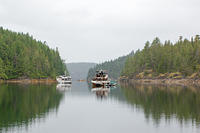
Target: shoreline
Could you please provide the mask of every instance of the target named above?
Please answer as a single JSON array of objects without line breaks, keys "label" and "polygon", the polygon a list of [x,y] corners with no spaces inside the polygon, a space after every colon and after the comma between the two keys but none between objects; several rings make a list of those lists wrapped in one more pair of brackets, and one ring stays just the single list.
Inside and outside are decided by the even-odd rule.
[{"label": "shoreline", "polygon": [[9,80],[0,80],[0,83],[12,83],[27,84],[41,84],[39,83],[50,84],[56,83],[58,82],[54,79],[11,79]]},{"label": "shoreline", "polygon": [[174,85],[189,86],[200,86],[200,79],[119,79],[120,82],[129,82],[142,84],[151,85]]}]

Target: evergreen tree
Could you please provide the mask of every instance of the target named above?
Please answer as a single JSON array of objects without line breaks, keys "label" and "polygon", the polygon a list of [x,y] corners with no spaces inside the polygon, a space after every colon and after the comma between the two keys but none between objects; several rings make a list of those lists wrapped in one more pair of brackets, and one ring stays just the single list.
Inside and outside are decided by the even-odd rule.
[{"label": "evergreen tree", "polygon": [[147,42],[142,50],[138,50],[134,55],[134,56],[127,58],[125,65],[122,71],[122,75],[125,76],[129,76],[134,77],[141,72],[152,71],[152,72],[154,76],[158,76],[159,74],[170,73],[174,73],[178,72],[182,74],[183,77],[194,75],[200,75],[199,73],[200,67],[200,40],[198,35],[197,35],[194,40],[192,37],[191,41],[185,39],[184,40],[182,36],[180,36],[178,41],[174,44],[173,44],[169,41],[165,41],[164,45],[161,43],[159,38],[155,38],[152,42],[152,43]]},{"label": "evergreen tree", "polygon": [[28,34],[18,33],[3,29],[4,28],[0,27],[0,78],[3,79],[29,78],[49,78],[47,77],[55,78],[56,75],[65,74],[63,73],[67,70],[66,66],[64,62],[61,58],[59,54],[58,50],[51,49],[47,46],[45,42],[38,41]]}]

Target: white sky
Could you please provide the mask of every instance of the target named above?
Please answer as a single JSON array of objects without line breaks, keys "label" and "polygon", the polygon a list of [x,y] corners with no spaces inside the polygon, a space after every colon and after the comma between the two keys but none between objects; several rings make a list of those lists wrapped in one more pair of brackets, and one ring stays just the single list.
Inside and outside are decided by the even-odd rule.
[{"label": "white sky", "polygon": [[21,32],[27,32],[32,35],[38,40],[47,41],[47,44],[52,48],[58,47],[62,58],[69,62],[95,62],[97,63],[116,58],[139,48],[143,48],[144,44],[147,40],[152,41],[155,37],[159,37],[163,43],[166,40],[176,41],[180,35],[187,38],[194,36],[200,32],[200,0],[0,0],[0,25],[11,30]]}]

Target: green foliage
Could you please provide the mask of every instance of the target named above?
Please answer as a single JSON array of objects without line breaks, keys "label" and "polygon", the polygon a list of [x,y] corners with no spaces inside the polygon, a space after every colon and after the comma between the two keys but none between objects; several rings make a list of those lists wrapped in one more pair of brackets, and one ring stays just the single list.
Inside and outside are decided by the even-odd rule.
[{"label": "green foliage", "polygon": [[131,52],[129,55],[120,57],[114,60],[103,62],[105,63],[98,64],[94,67],[90,69],[89,70],[87,79],[88,79],[89,82],[95,74],[96,70],[106,70],[108,73],[110,78],[115,79],[117,79],[120,75],[122,69],[123,69],[126,59],[133,55],[134,53],[135,52]]},{"label": "green foliage", "polygon": [[27,78],[46,78],[48,77],[55,78],[56,75],[64,74],[64,71],[66,71],[66,66],[63,61],[60,57],[58,50],[54,50],[49,48],[46,44],[40,41],[33,39],[33,37],[28,34],[18,33],[3,29],[4,28],[0,27],[0,79],[6,79]]},{"label": "green foliage", "polygon": [[193,74],[191,73],[199,72],[200,70],[200,41],[198,36],[196,36],[194,42],[192,38],[191,41],[190,41],[186,39],[182,40],[182,37],[174,44],[169,41],[165,41],[164,45],[160,42],[159,38],[155,38],[152,43],[147,42],[145,45],[144,49],[140,50],[137,51],[134,55],[135,56],[130,57],[127,59],[123,70],[122,71],[122,75],[125,76],[133,77],[139,73],[143,72],[146,70],[153,70],[153,72],[155,76],[160,74],[161,73],[170,73],[179,72],[184,76],[188,76]]},{"label": "green foliage", "polygon": [[4,65],[2,59],[0,57],[0,79],[7,79],[7,75],[5,73]]}]

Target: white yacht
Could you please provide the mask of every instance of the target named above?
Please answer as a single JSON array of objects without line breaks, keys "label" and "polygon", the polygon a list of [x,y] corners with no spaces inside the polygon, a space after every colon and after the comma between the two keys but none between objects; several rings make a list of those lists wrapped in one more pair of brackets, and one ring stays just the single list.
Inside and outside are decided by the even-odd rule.
[{"label": "white yacht", "polygon": [[72,80],[71,76],[62,75],[57,77],[56,78],[56,79],[59,84],[71,84],[72,82]]},{"label": "white yacht", "polygon": [[108,77],[107,71],[106,73],[104,70],[98,70],[100,71],[96,71],[96,75],[95,76],[92,80],[91,82],[93,87],[104,86],[110,83],[110,79]]}]

